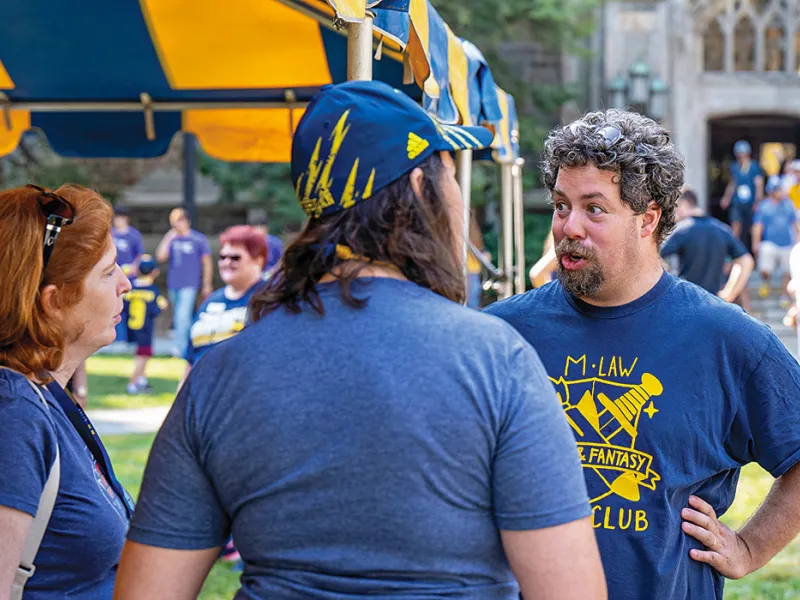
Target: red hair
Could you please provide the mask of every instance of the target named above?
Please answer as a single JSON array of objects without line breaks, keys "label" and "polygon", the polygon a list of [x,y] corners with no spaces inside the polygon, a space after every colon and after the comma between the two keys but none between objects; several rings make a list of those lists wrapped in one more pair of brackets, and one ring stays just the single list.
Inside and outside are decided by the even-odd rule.
[{"label": "red hair", "polygon": [[80,186],[64,185],[54,191],[74,206],[74,222],[63,227],[57,239],[47,268],[42,278],[44,236],[46,219],[38,202],[39,191],[28,187],[11,189],[0,192],[0,277],[0,364],[28,375],[42,376],[57,369],[62,362],[66,343],[64,324],[43,310],[40,291],[47,285],[54,285],[53,307],[63,311],[73,307],[82,299],[84,280],[109,248],[113,211],[111,205],[96,192]]},{"label": "red hair", "polygon": [[219,239],[221,245],[230,244],[244,247],[252,259],[262,258],[265,265],[268,257],[268,251],[265,236],[252,227],[247,225],[238,225],[227,228],[220,236]]}]

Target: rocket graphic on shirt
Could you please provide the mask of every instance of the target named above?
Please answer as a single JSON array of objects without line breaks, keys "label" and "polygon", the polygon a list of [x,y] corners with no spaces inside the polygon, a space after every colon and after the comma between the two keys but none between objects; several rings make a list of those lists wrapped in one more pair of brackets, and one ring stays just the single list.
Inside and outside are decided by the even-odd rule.
[{"label": "rocket graphic on shirt", "polygon": [[[661,381],[653,373],[636,371],[638,359],[626,361],[617,356],[603,357],[589,364],[585,354],[576,358],[570,356],[566,357],[564,374],[556,378],[551,376],[567,420],[574,433],[592,504],[595,528],[642,531],[646,530],[648,525],[645,509],[637,507],[647,490],[655,490],[661,478],[654,464],[653,456],[637,446],[642,420],[649,421],[657,417],[659,410],[655,404],[664,391]],[[614,501],[614,507],[604,505],[602,501],[611,497]]]}]

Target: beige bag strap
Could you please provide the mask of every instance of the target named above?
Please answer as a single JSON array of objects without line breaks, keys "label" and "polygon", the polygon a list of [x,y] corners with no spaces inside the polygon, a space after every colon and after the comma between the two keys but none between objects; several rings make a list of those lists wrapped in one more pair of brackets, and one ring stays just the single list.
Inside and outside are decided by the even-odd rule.
[{"label": "beige bag strap", "polygon": [[[58,445],[56,443],[56,452],[54,461],[44,487],[35,516],[31,525],[20,563],[15,575],[12,591],[11,600],[21,600],[25,585],[35,571],[34,561],[49,523],[50,518],[54,508],[60,484],[60,459]],[[35,391],[44,405],[49,417],[50,409],[43,395],[39,386],[28,380],[31,386]]]}]

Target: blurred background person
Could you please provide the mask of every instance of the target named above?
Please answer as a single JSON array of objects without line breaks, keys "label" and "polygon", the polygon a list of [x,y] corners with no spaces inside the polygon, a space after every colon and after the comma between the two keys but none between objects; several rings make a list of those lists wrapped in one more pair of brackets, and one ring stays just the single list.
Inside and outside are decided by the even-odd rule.
[{"label": "blurred background person", "polygon": [[[126,275],[130,278],[135,277],[140,259],[145,252],[142,235],[139,230],[130,225],[130,210],[124,206],[115,206],[114,212],[112,236],[117,252],[117,261]],[[127,329],[125,322],[121,321],[116,330],[117,334],[116,341],[125,342]],[[81,372],[85,373],[85,364],[76,373],[77,379],[83,379]]]},{"label": "blurred background person", "polygon": [[735,143],[734,148],[735,161],[730,169],[731,177],[720,203],[721,208],[728,211],[728,218],[734,234],[745,246],[749,251],[751,247],[750,238],[754,206],[763,199],[764,187],[764,174],[757,161],[752,159],[752,149],[750,143],[745,140],[740,140]]},{"label": "blurred background person", "polygon": [[241,331],[246,324],[248,304],[254,293],[263,282],[262,275],[267,257],[267,247],[264,235],[252,227],[244,225],[229,227],[219,237],[221,247],[218,262],[219,275],[225,286],[215,291],[207,297],[198,310],[190,329],[190,338],[186,356],[188,371],[211,348],[217,344],[232,337]]},{"label": "blurred background person", "polygon": [[[345,599],[380,597],[518,600],[519,586],[526,597],[597,600],[607,596],[577,451],[564,415],[534,350],[501,321],[464,306],[463,207],[450,150],[486,147],[493,139],[488,129],[439,125],[413,100],[384,83],[360,81],[325,87],[309,104],[294,134],[291,177],[309,221],[300,236],[288,247],[277,273],[251,303],[254,323],[232,339],[210,350],[185,383],[153,446],[119,574],[117,600],[166,597],[175,600],[194,598],[230,531],[245,562],[239,597]],[[330,164],[326,187],[315,186],[320,164]]]},{"label": "blurred background person", "polygon": [[128,342],[135,346],[134,370],[127,386],[127,394],[147,393],[151,391],[146,375],[147,363],[153,355],[153,340],[156,321],[161,312],[168,307],[168,301],[161,295],[159,286],[155,282],[159,274],[155,261],[151,255],[142,255],[138,270],[138,276],[132,280],[132,289],[124,296],[125,306],[124,311]]},{"label": "blurred background person", "polygon": [[132,277],[136,275],[139,262],[145,251],[142,236],[139,230],[130,225],[130,210],[123,206],[116,206],[114,212],[112,238],[117,251],[117,261],[127,276]]},{"label": "blurred background person", "polygon": [[269,220],[265,212],[259,216],[251,219],[250,224],[255,230],[265,237],[267,248],[267,258],[264,270],[265,272],[265,278],[269,278],[274,271],[284,252],[284,245],[281,239],[269,232]]},{"label": "blurred background person", "polygon": [[112,208],[93,190],[65,185],[52,192],[33,186],[0,192],[0,287],[0,366],[0,450],[0,597],[8,598],[15,576],[32,570],[33,564],[23,564],[22,557],[47,480],[60,476],[55,503],[35,559],[35,570],[25,586],[25,597],[41,600],[76,598],[111,600],[119,558],[133,503],[118,481],[101,441],[85,414],[64,389],[77,366],[99,349],[113,342],[123,303],[122,297],[130,288],[130,282],[116,262],[117,253],[111,235]]},{"label": "blurred background person", "polygon": [[552,280],[555,276],[557,265],[557,258],[553,240],[552,231],[550,231],[544,240],[542,256],[531,268],[529,272],[529,278],[533,288],[537,288]]},{"label": "blurred background person", "polygon": [[759,290],[760,297],[765,298],[770,295],[770,284],[774,275],[778,274],[781,278],[780,292],[784,302],[788,304],[788,298],[784,293],[790,279],[790,254],[797,237],[798,228],[794,206],[784,190],[780,177],[773,176],[768,179],[766,189],[767,197],[757,208],[752,229],[753,250],[758,260],[758,267],[762,280]]},{"label": "blurred background person", "polygon": [[[699,207],[696,195],[692,190],[685,190],[678,202],[676,213],[678,224],[675,231],[667,238],[661,249],[661,256],[666,259],[673,256],[678,258],[678,275],[729,302],[733,302],[745,288],[753,269],[754,259],[739,240],[733,234],[730,227],[708,215]],[[726,259],[731,259],[732,263],[727,281],[723,285]]]},{"label": "blurred background person", "polygon": [[192,229],[188,215],[184,208],[177,208],[171,211],[169,218],[171,228],[162,239],[156,251],[156,260],[161,263],[169,263],[167,278],[168,297],[173,311],[174,330],[172,355],[178,357],[185,356],[189,335],[189,331],[199,290],[203,300],[213,291],[213,268],[210,249],[206,236]]}]

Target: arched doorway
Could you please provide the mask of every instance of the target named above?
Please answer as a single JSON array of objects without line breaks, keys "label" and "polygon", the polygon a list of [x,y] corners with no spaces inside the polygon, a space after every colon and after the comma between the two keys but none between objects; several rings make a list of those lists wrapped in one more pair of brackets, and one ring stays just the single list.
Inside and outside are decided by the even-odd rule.
[{"label": "arched doorway", "polygon": [[800,118],[780,115],[735,115],[708,120],[708,196],[710,203],[709,207],[711,214],[727,222],[727,215],[720,208],[720,201],[730,177],[730,167],[734,159],[733,148],[735,142],[741,139],[747,140],[753,148],[754,157],[768,174],[773,174],[777,168],[777,162],[782,158],[793,158],[800,155]]}]

